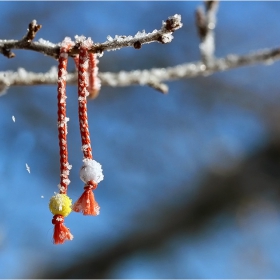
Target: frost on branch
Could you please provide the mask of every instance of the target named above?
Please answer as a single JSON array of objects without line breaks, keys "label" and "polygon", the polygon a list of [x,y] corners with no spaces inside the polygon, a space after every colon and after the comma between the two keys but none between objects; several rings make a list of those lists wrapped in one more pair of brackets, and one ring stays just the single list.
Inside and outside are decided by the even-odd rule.
[{"label": "frost on branch", "polygon": [[163,23],[162,27],[164,30],[164,28],[168,31],[173,32],[178,29],[182,27],[184,25],[181,22],[181,15],[176,14],[173,16],[168,17],[168,19],[164,22]]},{"label": "frost on branch", "polygon": [[[103,86],[109,86],[113,87],[137,85],[146,85],[154,88],[166,94],[169,88],[161,82],[207,75],[220,71],[225,71],[233,68],[260,63],[270,64],[280,59],[280,48],[260,50],[248,53],[242,56],[233,54],[222,58],[217,58],[213,55],[215,50],[214,31],[216,23],[216,14],[218,5],[218,1],[206,1],[204,9],[200,8],[196,11],[196,22],[200,43],[201,60],[177,65],[172,67],[147,69],[146,70],[120,71],[117,73],[108,72],[98,73],[92,73],[97,77],[95,81],[101,81]],[[88,51],[100,56],[107,50],[113,50],[125,47],[133,47],[139,50],[143,44],[154,42],[169,43],[173,38],[172,32],[182,27],[181,16],[176,14],[163,22],[160,30],[155,30],[150,33],[146,33],[145,30],[139,31],[133,36],[116,35],[114,38],[109,35],[107,37],[107,41],[103,43],[94,43]],[[6,71],[0,72],[0,95],[5,93],[9,86],[38,85],[55,85],[57,82],[57,70],[55,67],[44,73],[38,73],[28,72],[24,69],[20,68],[16,71]],[[27,45],[20,40],[0,40],[0,53],[7,56],[11,55],[11,49],[26,49],[42,53],[54,58],[58,58],[59,52],[60,44],[55,44],[40,38],[38,42],[32,42]],[[67,73],[67,83],[73,85],[77,84],[77,72]],[[70,57],[77,58],[80,43],[76,42],[69,52]]]},{"label": "frost on branch", "polygon": [[162,26],[160,30],[154,29],[151,33],[146,33],[145,30],[139,31],[133,36],[117,35],[116,34],[114,38],[109,35],[107,37],[107,41],[101,44],[94,44],[91,50],[97,53],[103,53],[103,51],[117,50],[124,47],[133,47],[136,49],[140,49],[143,44],[152,43],[152,42],[169,43],[171,42],[173,38],[172,33],[182,27],[183,25],[181,22],[181,15],[175,14],[174,16],[170,16],[166,21],[163,21]]},{"label": "frost on branch", "polygon": [[[155,29],[152,33],[138,32],[133,36],[117,35],[113,38],[109,35],[106,42],[102,43],[95,43],[89,51],[102,57],[104,51],[116,50],[125,47],[133,47],[138,50],[144,44],[153,42],[170,43],[173,37],[172,33],[183,26],[181,22],[181,16],[177,14],[170,16],[165,22],[164,20],[160,30]],[[39,52],[57,59],[59,54],[60,44],[54,44],[44,39],[40,39],[37,41],[33,41],[37,32],[41,29],[42,25],[37,24],[36,20],[33,20],[29,25],[27,34],[20,40],[0,40],[0,53],[9,58],[16,56],[11,50],[14,49],[24,49]],[[79,52],[79,43],[71,48],[69,55],[72,56],[76,56]]]},{"label": "frost on branch", "polygon": [[[181,64],[172,67],[160,68],[155,68],[143,70],[121,71],[117,73],[107,72],[99,73],[98,76],[102,82],[102,86],[121,87],[135,85],[148,85],[154,87],[152,88],[162,87],[162,92],[167,90],[166,86],[160,82],[176,80],[187,78],[191,78],[211,74],[216,72],[225,71],[235,68],[260,63],[270,64],[280,59],[280,48],[275,48],[273,49],[269,49],[259,50],[255,52],[250,52],[242,56],[232,54],[222,58],[215,58],[212,65],[206,68],[205,63],[198,61]],[[57,85],[57,71],[56,67],[52,67],[50,70],[44,73],[39,73],[29,72],[20,67],[16,72],[10,71],[6,71],[0,72],[0,89],[12,86],[48,85]],[[77,85],[77,73],[68,73],[67,78],[67,84]]]},{"label": "frost on branch", "polygon": [[[172,33],[183,26],[181,22],[181,15],[175,14],[163,22],[160,30],[154,29],[151,33],[146,33],[145,30],[139,31],[133,36],[117,35],[113,38],[109,35],[107,37],[107,41],[103,43],[96,43],[91,46],[88,51],[101,57],[105,51],[116,50],[125,47],[133,47],[136,49],[140,49],[144,43],[159,42],[164,44],[172,42],[173,37]],[[39,52],[45,55],[50,56],[56,59],[59,57],[59,51],[62,46],[61,44],[55,44],[42,38],[37,41],[33,41],[37,32],[41,29],[42,25],[37,24],[36,20],[33,20],[29,25],[27,34],[20,40],[0,40],[0,53],[10,58],[14,57],[16,55],[10,51],[13,49],[24,49]],[[0,95],[4,93],[7,88],[12,85],[22,85],[49,84],[53,84],[57,74],[55,69],[52,69],[46,73],[35,73],[27,72],[24,68],[19,68],[17,72],[10,71],[0,72]],[[146,84],[166,94],[168,87],[155,79],[152,79]],[[80,42],[83,38],[83,36],[76,36],[76,42],[69,51],[69,56],[76,58],[79,52]],[[92,71],[92,75],[95,76],[95,81],[96,81],[92,96],[96,96],[95,92],[100,88],[100,82],[96,71]],[[67,75],[67,81],[73,82],[77,80],[76,73],[71,73]],[[98,61],[95,56],[95,66],[97,65]],[[95,70],[99,69],[96,66]]]}]

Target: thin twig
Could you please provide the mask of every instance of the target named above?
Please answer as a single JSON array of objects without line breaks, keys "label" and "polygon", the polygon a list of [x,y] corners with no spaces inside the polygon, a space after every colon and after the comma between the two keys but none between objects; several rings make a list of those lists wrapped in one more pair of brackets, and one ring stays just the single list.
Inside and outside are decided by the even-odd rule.
[{"label": "thin twig", "polygon": [[196,11],[196,24],[199,37],[201,42],[199,46],[201,54],[202,61],[205,63],[206,67],[211,67],[214,59],[215,44],[215,40],[214,31],[216,24],[216,15],[218,7],[218,1],[205,1],[205,12],[202,7],[198,7]]},{"label": "thin twig", "polygon": [[160,83],[156,81],[150,81],[152,82],[148,82],[147,85],[164,94],[167,94],[169,89],[167,85],[163,83]]},{"label": "thin twig", "polygon": [[[140,49],[143,44],[155,42],[159,42],[163,44],[170,43],[173,38],[172,33],[182,27],[183,25],[181,22],[181,16],[177,14],[173,15],[175,16],[171,16],[165,21],[164,21],[160,30],[155,30],[150,33],[145,33],[145,31],[137,32],[135,36],[120,36],[116,35],[114,39],[110,36],[107,36],[108,41],[101,44],[94,44],[90,51],[101,54],[105,51],[116,50],[125,47],[133,47],[136,49]],[[75,46],[70,54],[76,54],[78,50]]]},{"label": "thin twig", "polygon": [[[13,49],[32,49],[34,45],[35,47],[37,43],[32,43],[32,42],[35,37],[37,32],[41,29],[42,25],[37,24],[36,20],[34,20],[29,24],[26,35],[20,40],[0,40],[0,53],[9,58],[11,58],[15,57],[15,54],[10,50]],[[44,50],[43,46],[41,52],[47,54]]]},{"label": "thin twig", "polygon": [[35,38],[36,34],[42,27],[42,25],[37,24],[37,21],[35,20],[33,20],[29,25],[28,31],[26,35],[22,38],[22,41],[24,41],[28,43],[29,43]]}]

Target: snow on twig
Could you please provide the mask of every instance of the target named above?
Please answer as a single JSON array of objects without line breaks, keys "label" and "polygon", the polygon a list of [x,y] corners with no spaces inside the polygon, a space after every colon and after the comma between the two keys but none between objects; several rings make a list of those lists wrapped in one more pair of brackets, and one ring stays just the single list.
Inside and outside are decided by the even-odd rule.
[{"label": "snow on twig", "polygon": [[[133,47],[138,50],[143,44],[152,43],[150,42],[170,43],[173,38],[172,33],[177,30],[183,26],[181,22],[181,16],[177,14],[173,16],[169,16],[167,20],[163,21],[162,26],[160,30],[155,30],[150,33],[145,33],[145,31],[135,33],[135,36],[122,36],[116,35],[113,39],[111,36],[107,36],[107,41],[103,43],[95,43],[89,51],[97,54],[102,55],[104,51],[116,50],[125,47]],[[33,42],[36,34],[42,26],[37,24],[36,20],[34,20],[29,24],[29,28],[27,34],[20,40],[0,40],[0,53],[9,58],[11,58],[16,55],[10,51],[13,49],[22,49],[36,51],[52,57],[56,59],[58,58],[60,44],[55,44],[43,39]],[[73,56],[78,54],[79,50],[79,43],[72,47],[69,55]]]}]

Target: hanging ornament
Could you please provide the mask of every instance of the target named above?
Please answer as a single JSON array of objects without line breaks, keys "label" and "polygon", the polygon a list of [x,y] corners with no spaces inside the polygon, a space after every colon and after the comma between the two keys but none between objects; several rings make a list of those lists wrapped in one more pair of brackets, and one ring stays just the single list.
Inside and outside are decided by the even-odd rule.
[{"label": "hanging ornament", "polygon": [[72,210],[71,203],[72,205],[72,201],[67,195],[67,191],[70,181],[68,177],[70,170],[72,167],[68,162],[67,135],[67,123],[70,119],[66,117],[66,86],[67,70],[68,52],[74,45],[70,38],[66,37],[61,44],[59,57],[58,62],[58,85],[57,89],[58,109],[58,136],[59,140],[60,162],[60,183],[58,186],[60,192],[55,194],[50,200],[49,205],[50,212],[54,215],[52,221],[54,225],[54,229],[53,240],[54,244],[63,244],[67,240],[72,240],[73,236],[70,232],[69,228],[64,225],[64,218],[69,215]]},{"label": "hanging ornament", "polygon": [[76,212],[81,212],[85,215],[98,215],[100,208],[95,199],[93,192],[97,187],[98,183],[104,179],[101,165],[93,159],[91,145],[87,114],[87,98],[89,95],[89,88],[96,95],[100,88],[100,82],[97,78],[97,69],[94,55],[89,55],[88,49],[89,50],[93,43],[90,37],[86,40],[84,36],[76,37],[76,42],[80,44],[79,50],[78,73],[78,92],[79,114],[79,121],[83,155],[84,155],[83,161],[83,165],[80,171],[80,178],[85,183],[83,195],[74,203],[72,209]]}]

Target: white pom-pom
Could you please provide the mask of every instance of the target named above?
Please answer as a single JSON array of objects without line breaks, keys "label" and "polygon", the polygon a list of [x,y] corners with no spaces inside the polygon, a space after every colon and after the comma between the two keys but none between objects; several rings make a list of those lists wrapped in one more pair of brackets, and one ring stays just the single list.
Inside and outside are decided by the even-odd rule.
[{"label": "white pom-pom", "polygon": [[102,168],[101,164],[94,160],[90,159],[84,159],[83,161],[84,163],[80,171],[80,179],[85,183],[92,180],[97,183],[98,183],[104,179],[104,176],[102,172]]}]

